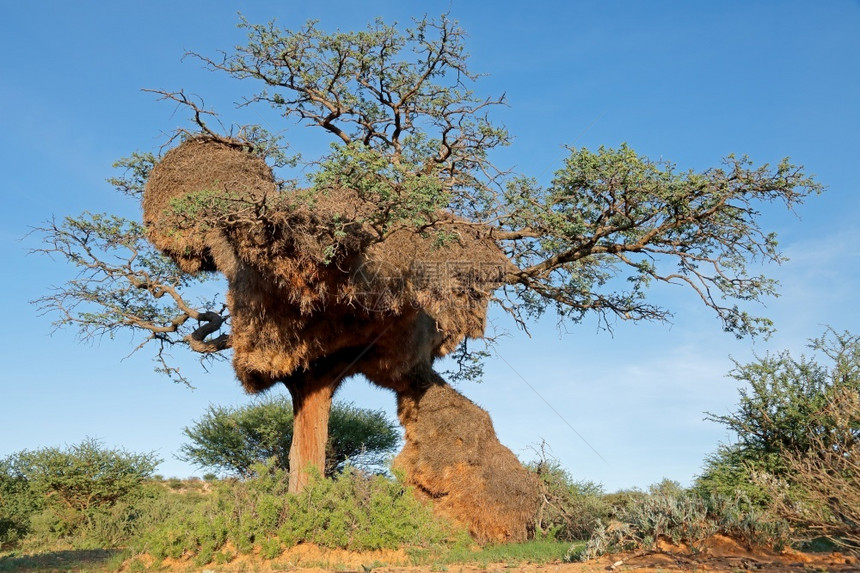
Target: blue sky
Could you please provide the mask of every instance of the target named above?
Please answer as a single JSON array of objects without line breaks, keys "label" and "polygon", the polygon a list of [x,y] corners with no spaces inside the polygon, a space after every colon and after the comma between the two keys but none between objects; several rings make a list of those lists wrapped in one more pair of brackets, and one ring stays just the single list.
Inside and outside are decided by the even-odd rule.
[{"label": "blue sky", "polygon": [[[860,126],[860,3],[855,1],[591,2],[401,2],[38,2],[9,4],[0,19],[0,53],[5,54],[0,91],[2,187],[6,207],[0,213],[0,256],[8,277],[0,285],[5,320],[0,347],[5,367],[0,382],[0,456],[25,448],[74,443],[89,435],[135,451],[158,451],[165,476],[202,473],[174,459],[184,428],[210,404],[250,404],[227,364],[203,372],[189,359],[195,391],[158,377],[146,352],[127,357],[134,341],[124,337],[81,345],[72,331],[51,332],[50,321],[27,302],[72,276],[63,262],[27,253],[39,243],[27,231],[51,217],[106,211],[137,218],[138,207],[106,184],[113,161],[135,150],[155,150],[186,117],[140,88],[180,89],[199,95],[228,119],[248,120],[230,106],[252,88],[211,73],[183,55],[188,49],[211,55],[243,41],[236,11],[256,23],[275,18],[280,25],[293,28],[314,17],[326,29],[357,29],[379,15],[390,21],[447,11],[468,31],[472,68],[487,75],[475,87],[483,95],[507,94],[509,105],[494,114],[515,136],[514,144],[496,157],[499,162],[546,183],[561,164],[565,144],[588,147],[629,145],[639,153],[676,162],[680,168],[707,169],[729,153],[747,154],[759,164],[790,156],[829,188],[793,215],[772,206],[762,208],[766,224],[778,232],[789,262],[770,271],[782,281],[781,296],[760,310],[775,320],[778,331],[769,341],[738,341],[721,331],[718,320],[681,287],[656,289],[654,298],[675,310],[674,324],[616,324],[612,334],[600,331],[592,319],[559,332],[552,317],[533,325],[530,337],[513,329],[497,312],[493,321],[511,333],[500,342],[483,384],[463,384],[459,389],[490,412],[501,440],[525,460],[542,439],[574,477],[602,482],[608,489],[646,485],[667,477],[687,484],[700,469],[703,458],[728,436],[721,427],[703,420],[703,411],[726,413],[736,401],[736,387],[725,375],[733,358],[745,363],[758,353],[786,348],[798,353],[827,326],[858,330],[860,179],[857,168]],[[343,387],[338,398],[394,413],[394,396],[355,379]],[[326,141],[305,127],[282,121],[268,124],[300,151],[319,149]]]}]

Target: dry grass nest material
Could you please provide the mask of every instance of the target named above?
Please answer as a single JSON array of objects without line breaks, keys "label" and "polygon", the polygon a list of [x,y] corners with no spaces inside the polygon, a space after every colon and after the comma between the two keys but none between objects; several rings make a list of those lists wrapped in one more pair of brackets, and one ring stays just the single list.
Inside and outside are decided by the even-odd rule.
[{"label": "dry grass nest material", "polygon": [[[484,228],[441,211],[419,228],[412,224],[393,225],[382,233],[368,222],[380,208],[350,189],[296,190],[280,191],[271,170],[261,157],[224,142],[197,136],[168,151],[149,176],[143,200],[144,219],[152,243],[175,260],[186,273],[221,270],[212,252],[221,237],[225,236],[243,261],[258,267],[282,287],[295,291],[293,302],[307,310],[321,303],[332,302],[330,298],[367,305],[361,297],[372,291],[378,295],[373,304],[386,306],[378,310],[398,311],[405,306],[439,309],[443,306],[487,298],[488,293],[500,285],[509,261]],[[302,283],[306,292],[300,293],[288,287]],[[338,275],[333,286],[327,278],[330,274]]]}]

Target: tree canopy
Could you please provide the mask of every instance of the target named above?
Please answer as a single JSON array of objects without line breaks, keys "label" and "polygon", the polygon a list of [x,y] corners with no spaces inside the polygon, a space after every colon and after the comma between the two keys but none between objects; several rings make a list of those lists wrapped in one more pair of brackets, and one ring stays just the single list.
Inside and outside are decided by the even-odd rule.
[{"label": "tree canopy", "polygon": [[[191,54],[210,69],[257,86],[239,106],[266,105],[334,136],[331,148],[324,156],[305,160],[286,156],[286,146],[261,126],[232,126],[219,133],[210,126],[217,116],[181,91],[156,92],[188,109],[193,126],[176,134],[182,139],[197,132],[263,156],[276,168],[301,162],[308,176],[302,181],[285,177],[278,182],[281,195],[313,205],[314,198],[333,189],[349,188],[374,208],[354,220],[344,222],[331,233],[329,251],[335,254],[355,227],[372,228],[379,242],[404,227],[442,236],[440,218],[453,215],[497,243],[508,259],[492,300],[523,326],[549,309],[571,323],[595,315],[608,328],[617,320],[668,320],[672,312],[650,301],[647,287],[660,282],[689,287],[717,316],[725,330],[740,336],[769,333],[771,321],[751,313],[749,305],[776,293],[776,281],[756,272],[761,264],[783,261],[774,233],[761,226],[760,209],[771,202],[793,209],[822,187],[787,159],[774,166],[757,166],[746,157],[727,156],[717,166],[700,171],[682,170],[669,162],[652,160],[628,148],[572,148],[547,186],[526,174],[512,173],[492,162],[493,149],[512,144],[506,129],[491,122],[490,113],[505,97],[481,97],[474,90],[480,76],[469,68],[464,32],[448,15],[421,19],[406,29],[377,20],[362,31],[327,33],[313,21],[295,31],[241,20],[248,42],[216,57]],[[166,349],[179,344],[212,359],[230,347],[230,315],[222,299],[198,299],[195,288],[208,274],[188,275],[147,243],[142,225],[110,215],[88,213],[45,224],[43,252],[59,254],[79,269],[77,277],[36,301],[42,310],[56,315],[56,325],[76,327],[84,339],[130,329],[143,335],[140,345],[156,344],[158,369],[177,380],[188,381],[167,359]],[[138,151],[116,164],[125,173],[111,181],[120,191],[138,198],[158,155]],[[265,220],[266,203],[261,203],[245,214]]]},{"label": "tree canopy", "polygon": [[[191,426],[185,428],[184,434],[190,440],[181,447],[181,458],[202,467],[242,477],[252,476],[254,465],[272,460],[277,468],[289,470],[289,452],[293,436],[293,406],[288,398],[275,397],[263,399],[257,403],[241,407],[210,406],[206,413]],[[334,402],[332,407],[324,473],[331,475],[343,469],[347,463],[357,467],[372,470],[383,466],[386,456],[392,454],[400,440],[394,425],[383,412],[362,409],[353,405]]]}]

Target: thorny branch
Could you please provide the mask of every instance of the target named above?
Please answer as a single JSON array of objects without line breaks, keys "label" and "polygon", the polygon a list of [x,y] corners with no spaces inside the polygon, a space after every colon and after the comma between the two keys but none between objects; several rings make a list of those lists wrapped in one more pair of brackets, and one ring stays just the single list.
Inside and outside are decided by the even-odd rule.
[{"label": "thorny branch", "polygon": [[222,331],[228,326],[229,316],[224,302],[200,301],[198,305],[192,304],[181,292],[192,284],[206,279],[185,275],[168,259],[155,250],[146,240],[141,225],[114,216],[86,213],[77,218],[67,218],[60,222],[53,220],[33,231],[42,235],[45,246],[32,251],[63,258],[78,269],[78,275],[49,294],[33,301],[43,313],[56,313],[55,327],[71,326],[77,329],[82,339],[90,340],[107,336],[112,338],[121,330],[127,329],[144,337],[135,350],[155,342],[157,349],[156,359],[160,365],[159,370],[184,383],[189,383],[177,369],[169,365],[167,350],[173,346],[183,346],[206,357],[212,357],[230,347],[230,335]]}]

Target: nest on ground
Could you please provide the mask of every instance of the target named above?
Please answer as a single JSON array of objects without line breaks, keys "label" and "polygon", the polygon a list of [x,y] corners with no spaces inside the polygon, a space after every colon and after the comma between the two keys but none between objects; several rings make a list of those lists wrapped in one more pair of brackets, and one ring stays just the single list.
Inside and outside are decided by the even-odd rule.
[{"label": "nest on ground", "polygon": [[278,381],[329,363],[332,370],[351,363],[351,373],[362,372],[379,384],[395,388],[404,372],[453,350],[463,338],[483,335],[489,296],[500,283],[509,261],[484,228],[440,211],[422,227],[404,224],[380,231],[370,222],[380,208],[350,189],[280,190],[270,168],[260,156],[228,141],[199,136],[188,140],[166,153],[148,178],[143,199],[144,219],[150,241],[189,273],[220,270],[228,279],[235,369],[248,391],[259,391]]}]

